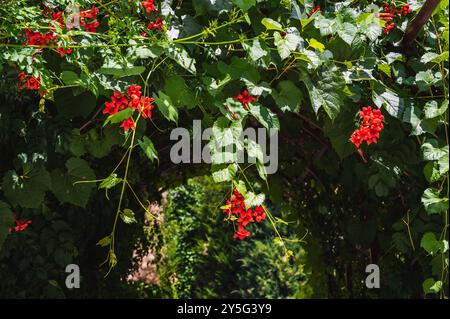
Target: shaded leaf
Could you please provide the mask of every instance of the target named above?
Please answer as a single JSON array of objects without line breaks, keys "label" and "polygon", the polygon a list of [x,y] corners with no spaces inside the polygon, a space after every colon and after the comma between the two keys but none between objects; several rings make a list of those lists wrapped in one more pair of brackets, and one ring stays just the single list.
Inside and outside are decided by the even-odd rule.
[{"label": "shaded leaf", "polygon": [[444,212],[448,210],[448,198],[446,197],[440,197],[440,191],[437,189],[433,188],[430,188],[426,189],[423,195],[421,200],[428,214],[436,214]]},{"label": "shaded leaf", "polygon": [[137,222],[134,212],[130,209],[124,209],[124,210],[120,212],[120,217],[124,223],[128,224],[135,223]]},{"label": "shaded leaf", "polygon": [[280,124],[277,116],[267,108],[258,103],[254,103],[250,104],[250,111],[253,116],[267,129],[272,129],[279,130],[280,128]]},{"label": "shaded leaf", "polygon": [[139,145],[143,151],[144,153],[151,161],[158,160],[158,154],[152,142],[148,137],[145,136],[142,138],[143,139],[138,141]]},{"label": "shaded leaf", "polygon": [[176,107],[173,104],[169,96],[165,94],[161,91],[158,91],[158,93],[153,95],[155,102],[158,106],[159,109],[165,118],[176,123],[178,123],[178,111]]}]

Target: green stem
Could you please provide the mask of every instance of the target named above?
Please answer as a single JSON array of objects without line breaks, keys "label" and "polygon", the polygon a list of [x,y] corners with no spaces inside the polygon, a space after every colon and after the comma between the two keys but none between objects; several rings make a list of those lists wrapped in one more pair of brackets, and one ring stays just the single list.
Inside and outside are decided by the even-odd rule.
[{"label": "green stem", "polygon": [[[112,230],[111,235],[110,252],[115,252],[115,233],[119,216],[121,211],[121,208],[127,184],[127,180],[129,169],[131,158],[131,156],[134,144],[136,132],[136,129],[133,129],[132,137],[130,145],[128,149],[128,155],[123,179],[122,184],[121,192],[118,205]],[[112,269],[114,265],[110,264],[110,268],[105,276],[105,277],[109,274]],[[139,115],[135,122],[135,127],[136,127],[139,120]]]}]

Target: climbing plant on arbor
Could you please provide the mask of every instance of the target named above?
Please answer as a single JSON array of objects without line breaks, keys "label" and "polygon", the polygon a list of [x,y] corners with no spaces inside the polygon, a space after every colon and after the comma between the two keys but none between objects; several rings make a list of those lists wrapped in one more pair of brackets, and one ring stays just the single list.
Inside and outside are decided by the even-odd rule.
[{"label": "climbing plant on arbor", "polygon": [[[230,235],[237,240],[251,240],[253,227],[262,222],[271,225],[277,242],[288,259],[293,253],[277,227],[290,224],[298,240],[308,245],[310,254],[337,256],[340,249],[356,250],[363,263],[384,263],[397,271],[415,269],[421,295],[448,297],[448,27],[448,1],[436,2],[425,23],[406,47],[402,39],[426,1],[347,1],[339,2],[282,0],[108,1],[6,1],[0,4],[1,103],[0,108],[1,185],[0,192],[0,245],[6,248],[13,239],[32,231],[36,220],[54,211],[93,212],[101,202],[108,218],[101,221],[110,230],[95,234],[97,245],[105,248],[106,275],[119,263],[120,229],[157,218],[149,207],[161,191],[189,175],[211,174],[215,181],[230,186],[214,213],[229,221]],[[192,128],[193,119],[201,119],[203,127],[212,127],[211,143],[221,146],[235,145],[236,152],[219,155],[212,150],[212,164],[172,165],[169,155],[171,129],[178,127]],[[280,132],[279,169],[274,175],[266,173],[263,148],[258,143],[239,139],[245,127],[262,127]],[[239,164],[237,151],[243,151],[257,160],[253,164]],[[357,264],[350,256],[339,264],[347,270]],[[78,254],[61,254],[61,264]],[[280,208],[278,213],[271,212],[272,203]],[[410,288],[411,295],[417,295],[417,288]],[[66,251],[75,251],[69,243]]]}]

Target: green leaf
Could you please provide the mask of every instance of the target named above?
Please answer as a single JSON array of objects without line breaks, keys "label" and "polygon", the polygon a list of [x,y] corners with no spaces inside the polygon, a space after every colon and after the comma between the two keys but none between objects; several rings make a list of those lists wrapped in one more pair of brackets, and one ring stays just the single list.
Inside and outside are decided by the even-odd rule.
[{"label": "green leaf", "polygon": [[264,96],[268,93],[272,93],[272,90],[269,83],[265,82],[262,82],[258,84],[256,84],[250,81],[245,78],[241,78],[242,82],[243,80],[245,84],[247,88],[247,89],[251,95],[258,96],[262,95]]},{"label": "green leaf", "polygon": [[230,65],[222,61],[218,62],[218,70],[222,73],[225,78],[222,82],[227,82],[231,80],[240,80],[241,78],[245,78],[250,81],[254,83],[258,83],[261,77],[260,73],[255,66],[251,64],[248,60],[234,56],[231,59]]},{"label": "green leaf", "polygon": [[439,56],[437,53],[433,52],[428,52],[426,53],[422,56],[420,60],[421,62],[426,64],[426,63],[430,62],[435,58]]},{"label": "green leaf", "polygon": [[328,19],[321,15],[318,15],[314,20],[314,26],[318,29],[320,30],[320,35],[322,36],[326,36],[332,34],[336,31],[336,21],[333,19]]},{"label": "green leaf", "polygon": [[112,268],[116,266],[117,264],[117,257],[114,251],[113,250],[109,250],[108,257],[109,263],[109,267]]},{"label": "green leaf", "polygon": [[173,44],[169,44],[163,46],[168,56],[182,67],[192,74],[196,74],[196,72],[195,59],[191,58],[186,50],[180,45]]},{"label": "green leaf", "polygon": [[309,46],[311,46],[313,48],[317,49],[321,52],[323,52],[325,50],[325,46],[320,42],[313,38],[312,37],[309,41]]},{"label": "green leaf", "polygon": [[239,101],[235,101],[234,99],[230,97],[231,98],[227,98],[224,104],[221,102],[216,103],[217,108],[219,108],[219,109],[224,116],[230,121],[238,120],[239,121],[243,121],[247,115],[249,113],[248,112],[242,105]]},{"label": "green leaf", "polygon": [[390,115],[399,119],[402,118],[405,107],[405,103],[403,99],[399,97],[396,93],[379,82],[375,82],[373,87],[372,96],[373,101],[375,105],[379,108],[385,107],[385,108]]},{"label": "green leaf", "polygon": [[143,66],[133,66],[129,67],[119,67],[117,68],[103,67],[99,69],[99,72],[103,74],[116,76],[114,77],[118,78],[139,75],[145,71],[145,67]]},{"label": "green leaf", "polygon": [[244,11],[247,11],[256,4],[256,0],[232,0],[233,3]]},{"label": "green leaf", "polygon": [[433,255],[437,253],[440,249],[441,247],[440,243],[436,238],[435,234],[432,232],[428,232],[423,235],[423,236],[421,240],[420,246],[426,250],[429,253]]},{"label": "green leaf", "polygon": [[178,121],[178,111],[176,107],[173,104],[169,96],[165,94],[161,91],[158,91],[158,94],[154,93],[153,98],[154,96],[155,102],[158,106],[159,109],[165,118],[176,123],[177,125]]},{"label": "green leaf", "polygon": [[437,121],[432,119],[422,119],[423,115],[421,110],[417,106],[413,105],[406,108],[403,115],[403,121],[411,124],[412,128],[411,135],[420,135],[426,132],[433,134],[436,129],[437,125]]},{"label": "green leaf", "polygon": [[195,94],[187,85],[183,77],[178,75],[174,76],[168,77],[165,83],[164,90],[171,100],[177,107],[181,107],[185,106],[190,109],[196,106],[197,100]]},{"label": "green leaf", "polygon": [[84,142],[85,142],[81,136],[78,129],[74,129],[72,132],[72,135],[69,148],[73,155],[77,157],[79,157],[85,154],[86,152],[86,148]]},{"label": "green leaf", "polygon": [[364,34],[370,41],[375,41],[382,33],[381,20],[376,17],[375,18],[375,13],[364,13],[359,16],[357,20],[360,32]]},{"label": "green leaf", "polygon": [[447,252],[449,248],[449,244],[447,240],[444,240],[440,241],[440,250],[442,254],[443,252],[443,254]]},{"label": "green leaf", "polygon": [[80,137],[82,140],[83,145],[90,155],[96,158],[102,158],[106,156],[110,153],[111,148],[116,145],[121,145],[123,142],[123,136],[121,132],[116,127],[112,126],[107,126],[102,129],[101,134],[98,134],[96,128],[92,128],[88,133]]},{"label": "green leaf", "polygon": [[443,285],[442,281],[436,281],[432,278],[428,278],[422,283],[424,293],[428,294],[431,293],[437,293],[441,290]]},{"label": "green leaf", "polygon": [[247,189],[244,181],[240,180],[238,182],[234,181],[234,186],[240,194],[245,195],[247,193]]},{"label": "green leaf", "polygon": [[389,52],[389,53],[385,55],[386,60],[389,65],[393,64],[396,61],[404,61],[404,57],[401,53],[393,52]]},{"label": "green leaf", "polygon": [[263,18],[261,22],[266,28],[268,30],[274,30],[282,32],[284,32],[284,29],[283,29],[281,24],[277,22],[272,19],[268,18]]},{"label": "green leaf", "polygon": [[264,157],[263,152],[261,146],[256,142],[251,139],[246,139],[245,144],[246,144],[247,152],[249,157],[254,159],[257,161],[262,162],[260,163],[264,162]]},{"label": "green leaf", "polygon": [[358,31],[357,27],[350,23],[346,22],[339,26],[339,27],[337,31],[338,35],[340,36],[343,41],[350,45],[352,45],[353,41],[354,41]]},{"label": "green leaf", "polygon": [[136,223],[137,221],[135,217],[135,216],[134,212],[130,209],[124,209],[124,210],[120,212],[120,216],[123,222],[127,224]]},{"label": "green leaf", "polygon": [[432,62],[439,63],[443,61],[445,61],[449,59],[449,51],[445,51],[436,57],[432,59]]},{"label": "green leaf", "polygon": [[10,208],[9,205],[2,201],[0,201],[0,250],[8,234],[9,229],[13,224],[13,213]]},{"label": "green leaf", "polygon": [[428,214],[438,214],[444,212],[448,210],[448,198],[446,197],[440,197],[440,192],[438,189],[432,188],[427,188],[422,196],[421,200]]},{"label": "green leaf", "polygon": [[300,89],[291,81],[285,80],[287,81],[282,81],[278,84],[277,89],[272,91],[272,96],[274,99],[277,106],[284,112],[288,111],[298,113],[300,109],[300,106],[303,100],[303,95]]},{"label": "green leaf", "polygon": [[336,73],[331,70],[323,72],[320,77],[313,79],[304,74],[302,74],[301,78],[308,90],[310,98],[311,104],[316,114],[317,114],[320,108],[324,109],[328,116],[332,119],[336,118],[344,101],[343,89],[344,91],[345,86],[342,79],[338,77]]},{"label": "green leaf", "polygon": [[275,31],[274,34],[274,43],[277,48],[278,52],[280,56],[283,60],[290,56],[291,52],[295,51],[302,41],[302,39],[299,35],[295,33],[291,33],[287,34],[283,37],[279,32]]},{"label": "green leaf", "polygon": [[61,74],[61,78],[65,85],[71,85],[78,84],[79,82],[79,78],[77,73],[70,71],[63,71]]},{"label": "green leaf", "polygon": [[213,96],[215,96],[219,94],[225,86],[231,79],[231,76],[228,74],[226,74],[224,79],[222,80],[217,81],[216,79],[209,77],[203,77],[202,81],[205,85],[209,93]]},{"label": "green leaf", "polygon": [[426,70],[428,71],[421,71],[416,74],[415,79],[416,83],[419,88],[419,92],[423,92],[429,90],[432,85],[433,85],[435,81],[435,77],[431,70]]},{"label": "green leaf", "polygon": [[257,195],[252,192],[247,192],[244,197],[244,200],[246,208],[254,207],[255,206],[259,206],[263,204],[265,200],[265,195],[263,194],[259,194]]},{"label": "green leaf", "polygon": [[229,181],[233,180],[235,176],[238,169],[238,167],[236,163],[232,163],[230,164],[212,165],[212,176],[213,180],[217,183],[222,182]]},{"label": "green leaf", "polygon": [[86,161],[78,158],[71,158],[66,163],[67,171],[64,173],[58,169],[53,170],[51,174],[52,190],[58,200],[62,203],[69,203],[81,207],[85,207],[89,199],[91,192],[95,185],[94,181],[96,177],[94,172]]},{"label": "green leaf", "polygon": [[23,174],[19,174],[15,171],[11,170],[6,173],[3,179],[2,186],[4,195],[13,206],[20,206],[24,208],[39,208],[43,202],[45,197],[45,193],[50,187],[51,182],[49,173],[44,168],[38,167],[25,167]]},{"label": "green leaf", "polygon": [[158,160],[158,154],[151,140],[146,136],[145,136],[142,138],[143,139],[138,141],[139,145],[143,151],[144,153],[151,161]]},{"label": "green leaf", "polygon": [[149,47],[142,46],[138,46],[135,50],[134,52],[138,58],[143,59],[151,58],[153,59],[157,58],[161,55],[162,51],[159,47],[155,46]]},{"label": "green leaf", "polygon": [[442,52],[444,53],[438,54],[434,52],[428,52],[423,55],[420,60],[423,63],[428,63],[430,62],[439,63],[443,61],[448,60],[449,56],[449,52],[447,51]]},{"label": "green leaf", "polygon": [[322,61],[317,54],[317,53],[311,50],[304,50],[295,57],[299,60],[300,65],[301,65],[303,61],[308,63],[307,64],[307,69],[310,70],[316,70],[322,63]]},{"label": "green leaf", "polygon": [[280,124],[277,116],[267,108],[258,103],[254,103],[250,104],[250,111],[253,116],[267,129],[272,129],[279,130],[280,128]]},{"label": "green leaf", "polygon": [[230,120],[225,117],[219,117],[214,123],[212,129],[212,136],[214,140],[218,147],[224,147],[232,144],[236,144],[239,138],[242,131],[242,125],[239,123],[241,122],[233,121],[230,126]]},{"label": "green leaf", "polygon": [[240,139],[243,129],[240,121],[234,121],[230,122],[226,117],[220,117],[213,123],[211,140],[209,145],[211,156],[211,160],[213,164],[220,164],[234,162],[238,161],[238,157],[243,149],[242,141]]},{"label": "green leaf", "polygon": [[265,166],[262,162],[258,161],[257,160],[256,165],[259,177],[262,179],[266,181],[267,181],[267,171]]},{"label": "green leaf", "polygon": [[424,159],[429,161],[434,160],[438,160],[447,154],[448,156],[448,145],[442,148],[437,147],[438,143],[437,140],[433,139],[428,139],[421,147]]},{"label": "green leaf", "polygon": [[424,109],[425,117],[429,119],[438,117],[442,115],[447,111],[449,102],[446,100],[443,101],[440,107],[438,107],[438,105],[437,101],[433,100],[434,101],[430,101],[425,104]]},{"label": "green leaf", "polygon": [[382,71],[385,74],[390,77],[392,77],[391,73],[391,69],[389,64],[385,63],[381,63],[377,64],[377,66],[378,70]]},{"label": "green leaf", "polygon": [[449,147],[448,145],[443,148],[444,152],[445,150],[445,155],[438,159],[439,170],[440,174],[443,175],[447,173],[449,169]]},{"label": "green leaf", "polygon": [[104,126],[105,126],[109,123],[115,124],[118,123],[122,122],[127,119],[131,117],[133,113],[133,110],[129,108],[122,110],[113,115],[108,116],[103,125]]},{"label": "green leaf", "polygon": [[251,46],[249,45],[245,42],[242,43],[243,48],[247,51],[251,60],[256,61],[268,55],[270,53],[265,49],[263,49],[259,40],[258,39],[254,39]]},{"label": "green leaf", "polygon": [[106,247],[106,246],[110,245],[111,241],[111,236],[107,236],[98,241],[97,245],[102,247]]},{"label": "green leaf", "polygon": [[110,175],[105,179],[101,182],[98,188],[101,189],[110,189],[117,185],[118,184],[123,181],[121,177],[120,179],[117,175],[117,174],[114,173]]},{"label": "green leaf", "polygon": [[302,28],[303,29],[313,21],[315,20],[315,17],[316,13],[313,14],[313,15],[306,19],[302,19],[300,20]]},{"label": "green leaf", "polygon": [[435,161],[429,161],[425,166],[423,171],[424,173],[424,175],[429,183],[433,183],[439,180],[443,177],[443,173],[442,175],[439,170],[439,166],[437,162]]}]

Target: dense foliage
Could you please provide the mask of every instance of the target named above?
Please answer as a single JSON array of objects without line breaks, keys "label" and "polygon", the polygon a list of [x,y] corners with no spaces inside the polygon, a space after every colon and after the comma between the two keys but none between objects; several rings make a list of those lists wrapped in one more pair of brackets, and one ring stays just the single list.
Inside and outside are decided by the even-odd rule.
[{"label": "dense foliage", "polygon": [[[0,180],[0,295],[13,297],[151,296],[186,297],[235,296],[250,297],[448,297],[448,49],[449,43],[448,0],[441,0],[414,41],[406,47],[401,38],[426,1],[347,1],[339,2],[298,0],[90,1],[54,1],[10,0],[0,2]],[[212,148],[211,164],[175,164],[170,161],[170,131],[177,126],[192,129],[194,119],[201,119],[202,127],[213,127],[210,142],[220,146],[235,145],[232,152],[222,153]],[[264,150],[258,143],[238,138],[246,127],[263,127],[279,132],[278,172],[268,175],[264,166]],[[150,246],[160,263],[158,287],[137,288],[123,280]],[[83,276],[81,290],[67,290],[64,286],[66,264],[79,263]],[[364,286],[365,266],[371,263],[380,265],[382,289],[369,290]],[[167,211],[160,216],[150,208],[170,188]],[[188,177],[209,174],[220,186],[188,181]],[[237,160],[241,150],[256,159],[254,164],[244,166]],[[258,279],[269,272],[271,286]]]},{"label": "dense foliage", "polygon": [[[251,241],[235,241],[229,234],[230,226],[223,222],[223,216],[210,213],[218,209],[216,203],[221,201],[221,194],[227,190],[219,184],[214,184],[208,179],[190,179],[187,184],[169,191],[164,217],[165,221],[158,229],[159,238],[152,249],[158,257],[154,262],[157,266],[159,279],[158,288],[162,296],[170,298],[266,298],[311,297],[313,291],[307,279],[312,269],[305,267],[306,261],[304,251],[299,243],[293,243],[289,246],[295,251],[295,258],[286,259],[273,238],[269,227],[259,230]],[[154,291],[154,285],[145,290]],[[314,297],[319,297],[320,290]]]}]

